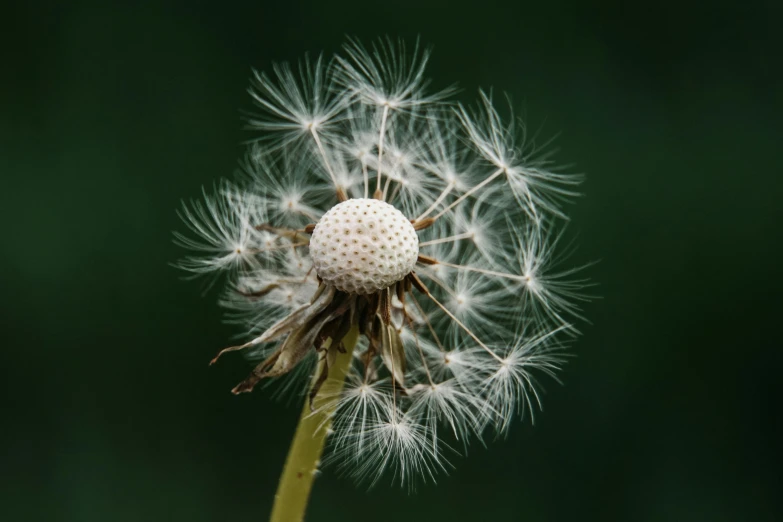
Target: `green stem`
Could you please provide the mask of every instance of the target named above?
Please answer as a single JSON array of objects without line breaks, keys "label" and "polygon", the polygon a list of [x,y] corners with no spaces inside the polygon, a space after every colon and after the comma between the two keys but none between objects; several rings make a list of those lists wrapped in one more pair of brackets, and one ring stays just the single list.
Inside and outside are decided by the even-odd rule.
[{"label": "green stem", "polygon": [[342,340],[346,352],[337,355],[335,363],[330,369],[330,376],[323,384],[315,401],[316,412],[311,411],[309,401],[306,397],[300,418],[283,470],[275,497],[270,522],[301,522],[304,518],[312,485],[320,460],[336,401],[332,400],[330,404],[318,404],[320,398],[326,397],[331,398],[338,396],[343,387],[345,377],[350,369],[353,351],[358,339],[358,329],[354,326]]}]

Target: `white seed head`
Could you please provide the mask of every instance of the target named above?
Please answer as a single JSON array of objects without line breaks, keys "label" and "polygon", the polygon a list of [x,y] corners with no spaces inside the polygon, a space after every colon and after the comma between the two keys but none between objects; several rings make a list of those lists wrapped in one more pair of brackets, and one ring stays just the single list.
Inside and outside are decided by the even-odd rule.
[{"label": "white seed head", "polygon": [[370,294],[386,288],[401,280],[413,270],[418,256],[419,242],[417,234],[409,220],[393,206],[383,201],[372,199],[352,199],[335,205],[318,221],[312,235],[310,243],[310,255],[317,273],[322,280],[342,291],[357,294]]},{"label": "white seed head", "polygon": [[[540,376],[553,377],[565,361],[560,352],[579,334],[571,320],[580,317],[586,282],[561,248],[564,218],[581,178],[553,168],[549,154],[518,119],[502,117],[489,93],[480,92],[477,107],[443,102],[452,89],[432,93],[424,69],[430,53],[421,47],[383,38],[367,47],[352,39],[335,58],[305,59],[296,66],[273,66],[271,74],[255,73],[249,90],[257,109],[247,123],[260,134],[247,149],[238,181],[217,185],[214,193],[181,209],[189,233],[174,236],[191,254],[178,265],[195,275],[225,275],[221,301],[231,322],[244,324],[249,341],[218,353],[241,351],[258,366],[233,392],[249,392],[261,379],[279,382],[278,393],[309,393],[322,427],[332,423],[323,464],[333,463],[353,476],[375,482],[384,471],[408,486],[450,467],[446,457],[455,451],[444,438],[464,444],[485,434],[506,434],[514,416],[530,415],[540,406]],[[340,349],[353,350],[342,387],[320,386],[327,379],[342,380],[343,365],[335,366]],[[346,333],[347,327],[361,332],[354,347]],[[415,286],[405,281],[415,268]]]}]

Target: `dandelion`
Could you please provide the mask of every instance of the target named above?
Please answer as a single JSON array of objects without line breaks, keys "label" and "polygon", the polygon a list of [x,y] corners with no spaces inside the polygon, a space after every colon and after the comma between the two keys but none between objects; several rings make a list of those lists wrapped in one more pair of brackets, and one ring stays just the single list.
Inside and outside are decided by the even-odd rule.
[{"label": "dandelion", "polygon": [[503,121],[490,96],[481,91],[476,109],[449,102],[450,89],[430,93],[424,72],[430,53],[385,39],[367,48],[352,39],[332,62],[304,59],[298,67],[276,66],[272,77],[256,72],[249,90],[260,112],[250,117],[247,126],[262,133],[248,148],[239,182],[220,184],[213,195],[183,207],[181,214],[191,234],[176,234],[177,242],[196,252],[180,262],[180,267],[195,274],[224,272],[226,285],[220,302],[233,322],[243,325],[244,343],[221,350],[212,362],[229,352],[242,351],[257,365],[232,392],[247,393],[263,382],[283,381],[284,387],[305,390],[307,399],[277,496],[272,520],[300,520],[313,479],[322,461],[373,484],[387,471],[403,485],[430,480],[449,467],[448,456],[488,433],[506,433],[514,416],[530,414],[540,406],[540,376],[553,377],[564,361],[562,349],[574,338],[586,281],[574,278],[578,268],[565,268],[557,252],[566,205],[580,178],[554,171],[515,120]]}]

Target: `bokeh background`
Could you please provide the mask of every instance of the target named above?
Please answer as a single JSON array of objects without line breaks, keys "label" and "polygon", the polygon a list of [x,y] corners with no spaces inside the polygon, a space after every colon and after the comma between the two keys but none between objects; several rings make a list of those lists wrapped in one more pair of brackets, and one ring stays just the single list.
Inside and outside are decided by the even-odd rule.
[{"label": "bokeh background", "polygon": [[778,2],[482,2],[400,0],[393,2],[270,1],[125,3],[74,1],[61,3],[21,2],[3,7],[0,37],[0,309],[2,360],[0,364],[0,519],[7,521],[265,521],[299,408],[258,393],[235,398],[228,391],[249,369],[238,356],[209,369],[207,362],[235,331],[223,324],[214,297],[167,265],[183,253],[170,242],[178,205],[220,177],[231,176],[249,132],[241,130],[240,110],[252,108],[245,90],[251,67],[268,70],[273,62],[338,50],[347,33],[367,40],[385,34],[421,40],[435,48],[430,70],[436,87],[460,82],[459,100],[470,102],[480,85],[509,93],[531,125],[557,137],[558,160],[588,174],[583,197],[570,210],[579,247],[574,264],[601,260],[588,270],[602,298],[585,307],[588,324],[563,375],[564,387],[549,381],[543,411],[534,422],[518,423],[506,439],[475,447],[451,474],[411,495],[383,483],[369,492],[328,470],[316,481],[308,521],[770,521],[783,519],[780,452],[781,298],[781,114],[781,10]]}]

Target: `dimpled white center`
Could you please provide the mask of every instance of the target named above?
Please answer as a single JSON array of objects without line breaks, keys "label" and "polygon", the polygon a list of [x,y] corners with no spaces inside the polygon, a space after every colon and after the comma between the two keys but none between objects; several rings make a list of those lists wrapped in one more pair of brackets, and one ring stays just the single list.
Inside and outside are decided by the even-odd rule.
[{"label": "dimpled white center", "polygon": [[374,199],[352,199],[338,204],[325,213],[316,225],[310,240],[310,253],[316,272],[322,280],[342,291],[357,294],[369,294],[388,287],[401,280],[412,271],[418,257],[419,243],[417,234],[410,222],[402,213],[390,204]]}]

